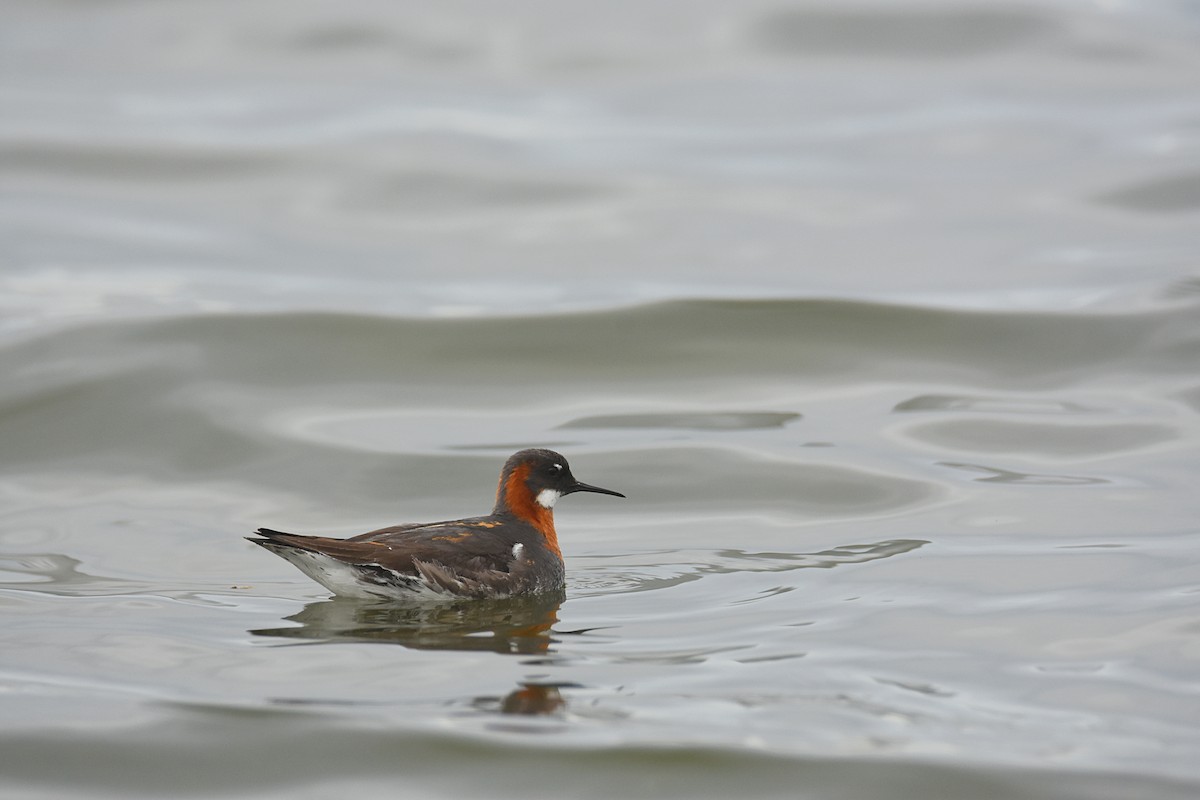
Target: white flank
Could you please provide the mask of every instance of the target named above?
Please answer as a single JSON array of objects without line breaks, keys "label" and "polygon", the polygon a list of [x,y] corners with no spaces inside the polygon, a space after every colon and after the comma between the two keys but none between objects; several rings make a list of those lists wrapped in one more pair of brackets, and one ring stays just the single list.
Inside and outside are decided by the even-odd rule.
[{"label": "white flank", "polygon": [[537,503],[543,507],[549,509],[553,508],[557,500],[561,497],[561,493],[553,489],[547,488],[540,491],[536,498]]},{"label": "white flank", "polygon": [[311,578],[337,595],[364,598],[378,595],[366,590],[353,567],[323,554],[297,549],[286,549],[278,552],[285,558]]},{"label": "white flank", "polygon": [[363,599],[398,598],[413,600],[444,600],[455,597],[432,588],[423,582],[410,589],[375,585],[361,580],[355,567],[320,553],[290,548],[276,552],[311,578],[336,595]]}]

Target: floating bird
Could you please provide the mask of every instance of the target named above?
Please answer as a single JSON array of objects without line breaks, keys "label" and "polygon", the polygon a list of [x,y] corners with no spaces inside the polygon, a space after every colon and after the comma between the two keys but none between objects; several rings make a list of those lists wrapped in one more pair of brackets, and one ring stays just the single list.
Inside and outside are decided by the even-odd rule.
[{"label": "floating bird", "polygon": [[433,599],[459,597],[495,598],[562,590],[565,572],[553,519],[553,507],[561,496],[577,492],[590,492],[625,497],[621,493],[577,481],[563,455],[547,449],[526,449],[513,454],[502,467],[493,511],[485,516],[440,522],[401,524],[346,539],[290,534],[260,527],[251,541],[289,561],[307,575],[337,595],[376,599]]}]

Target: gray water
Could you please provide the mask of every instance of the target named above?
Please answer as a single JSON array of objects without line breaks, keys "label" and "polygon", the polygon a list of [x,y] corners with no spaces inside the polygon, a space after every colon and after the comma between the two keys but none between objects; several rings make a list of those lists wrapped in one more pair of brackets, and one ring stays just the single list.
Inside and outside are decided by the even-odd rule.
[{"label": "gray water", "polygon": [[[243,798],[411,797],[1191,798],[1200,794],[1200,267],[1200,12],[1186,2],[904,3],[184,2],[10,2],[0,30],[0,792],[5,798],[186,797]],[[629,497],[569,496],[555,509],[569,576],[564,595],[417,609],[339,599],[240,537],[259,526],[343,536],[394,523],[485,513],[502,459],[526,445],[565,452],[578,477]]]}]

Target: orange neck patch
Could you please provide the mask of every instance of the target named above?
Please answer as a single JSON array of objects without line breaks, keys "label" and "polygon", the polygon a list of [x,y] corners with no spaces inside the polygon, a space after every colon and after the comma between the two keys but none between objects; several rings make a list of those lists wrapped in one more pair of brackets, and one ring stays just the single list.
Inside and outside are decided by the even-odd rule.
[{"label": "orange neck patch", "polygon": [[561,559],[561,555],[554,526],[552,510],[539,505],[526,483],[530,470],[529,465],[523,464],[512,471],[501,488],[503,504],[508,512],[531,525],[541,533],[548,548]]}]

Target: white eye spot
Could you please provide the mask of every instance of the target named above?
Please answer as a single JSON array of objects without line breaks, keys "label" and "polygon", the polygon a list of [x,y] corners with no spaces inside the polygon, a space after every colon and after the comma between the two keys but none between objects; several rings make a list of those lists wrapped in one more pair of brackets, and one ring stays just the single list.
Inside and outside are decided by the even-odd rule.
[{"label": "white eye spot", "polygon": [[536,502],[543,507],[547,509],[552,509],[561,495],[559,491],[549,488],[541,489],[536,498]]},{"label": "white eye spot", "polygon": [[561,472],[563,469],[563,465],[556,463],[551,466],[551,469],[557,472]]}]

